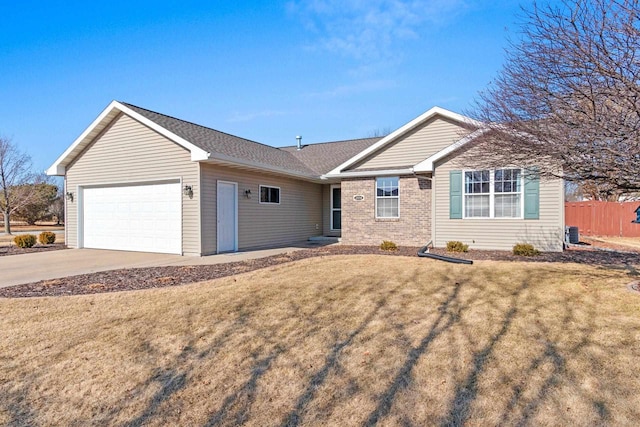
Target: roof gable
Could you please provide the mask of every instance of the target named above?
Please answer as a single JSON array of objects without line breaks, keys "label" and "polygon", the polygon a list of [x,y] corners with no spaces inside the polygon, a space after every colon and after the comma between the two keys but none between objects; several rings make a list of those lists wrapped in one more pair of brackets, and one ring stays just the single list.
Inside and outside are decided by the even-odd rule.
[{"label": "roof gable", "polygon": [[350,171],[357,170],[410,167],[466,136],[469,132],[468,128],[464,127],[458,122],[449,120],[440,116],[435,116],[396,139],[385,146],[346,169]]},{"label": "roof gable", "polygon": [[480,128],[456,142],[434,154],[428,158],[417,164],[413,168],[414,173],[428,172],[433,172],[434,166],[435,163],[453,153],[474,140],[481,135],[488,131],[486,128]]},{"label": "roof gable", "polygon": [[[401,139],[411,132],[424,125],[438,116],[455,123],[459,123],[461,126],[465,125],[480,126],[480,123],[472,119],[439,107],[434,107],[429,110],[410,122],[406,124],[363,151],[352,157],[327,173],[326,176],[336,176],[340,174],[344,171],[373,156]],[[408,167],[413,165],[404,165]]]},{"label": "roof gable", "polygon": [[189,150],[191,154],[191,160],[195,161],[207,159],[209,155],[206,151],[157,124],[125,105],[117,101],[112,101],[94,121],[90,125],[63,153],[45,172],[49,175],[64,175],[66,171],[66,167],[101,133],[118,115],[122,113],[126,114],[183,147]]}]

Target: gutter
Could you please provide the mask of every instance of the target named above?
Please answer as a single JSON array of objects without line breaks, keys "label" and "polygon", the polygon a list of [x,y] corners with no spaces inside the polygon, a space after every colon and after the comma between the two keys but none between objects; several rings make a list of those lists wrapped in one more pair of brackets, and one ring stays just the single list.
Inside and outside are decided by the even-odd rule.
[{"label": "gutter", "polygon": [[413,168],[408,168],[404,169],[381,170],[375,171],[359,171],[345,172],[334,174],[326,174],[319,177],[322,179],[338,178],[361,177],[387,176],[400,175],[413,175],[414,173]]}]

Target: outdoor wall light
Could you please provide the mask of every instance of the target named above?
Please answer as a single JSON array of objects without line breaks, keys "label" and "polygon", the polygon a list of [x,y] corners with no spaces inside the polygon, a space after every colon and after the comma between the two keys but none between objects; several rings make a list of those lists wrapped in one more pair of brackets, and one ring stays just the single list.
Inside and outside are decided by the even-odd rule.
[{"label": "outdoor wall light", "polygon": [[191,185],[185,185],[183,189],[183,194],[188,197],[191,198],[193,197],[193,189]]},{"label": "outdoor wall light", "polygon": [[251,190],[249,189],[245,189],[244,192],[246,198],[249,199],[251,198]]},{"label": "outdoor wall light", "polygon": [[71,192],[66,192],[66,197],[68,201],[73,202],[74,198],[74,194]]}]

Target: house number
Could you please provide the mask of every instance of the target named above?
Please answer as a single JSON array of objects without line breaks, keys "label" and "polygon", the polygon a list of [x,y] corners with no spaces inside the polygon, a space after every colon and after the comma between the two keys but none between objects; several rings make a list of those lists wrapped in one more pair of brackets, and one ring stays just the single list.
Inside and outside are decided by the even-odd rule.
[{"label": "house number", "polygon": [[365,197],[363,196],[365,195],[354,195],[353,198],[354,201],[363,201]]}]

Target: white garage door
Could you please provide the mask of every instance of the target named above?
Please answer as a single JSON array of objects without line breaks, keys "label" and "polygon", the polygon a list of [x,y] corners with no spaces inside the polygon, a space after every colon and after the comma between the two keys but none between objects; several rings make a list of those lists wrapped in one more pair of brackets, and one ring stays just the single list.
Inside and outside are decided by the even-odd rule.
[{"label": "white garage door", "polygon": [[83,189],[83,216],[82,221],[83,247],[90,248],[181,254],[181,189],[180,182],[143,185],[99,187]]}]

